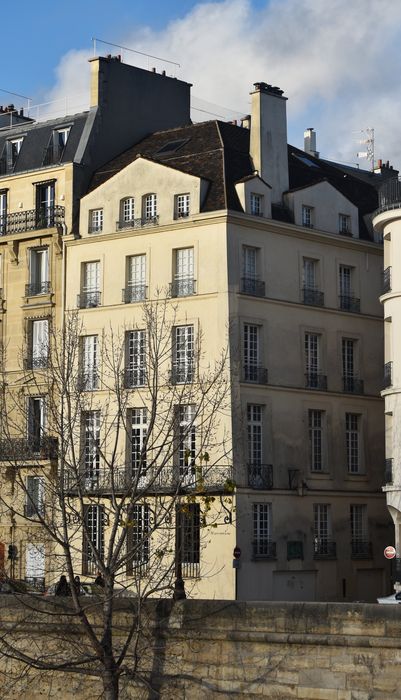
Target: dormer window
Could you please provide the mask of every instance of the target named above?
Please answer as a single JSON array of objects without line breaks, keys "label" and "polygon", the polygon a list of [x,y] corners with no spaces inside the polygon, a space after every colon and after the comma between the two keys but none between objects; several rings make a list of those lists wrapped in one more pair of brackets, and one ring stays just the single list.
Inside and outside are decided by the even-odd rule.
[{"label": "dormer window", "polygon": [[251,193],[250,198],[250,211],[253,216],[263,216],[263,195],[255,193]]},{"label": "dormer window", "polygon": [[349,215],[347,215],[340,213],[339,216],[339,233],[343,235],[351,235],[351,220]]},{"label": "dormer window", "polygon": [[189,216],[190,212],[190,194],[178,194],[175,198],[175,219],[185,218]]},{"label": "dormer window", "polygon": [[154,221],[157,217],[157,195],[155,193],[144,195],[143,202],[143,217],[145,221]]},{"label": "dormer window", "polygon": [[314,226],[314,208],[306,205],[302,205],[302,225],[305,227],[309,228],[313,228]]},{"label": "dormer window", "polygon": [[7,140],[4,147],[0,163],[0,174],[4,174],[8,173],[13,172],[21,149],[24,138],[20,137],[15,139]]},{"label": "dormer window", "polygon": [[89,212],[89,220],[88,233],[97,233],[103,231],[103,209],[94,209]]},{"label": "dormer window", "polygon": [[63,155],[70,131],[70,127],[67,127],[59,129],[53,131],[44,156],[43,165],[50,165],[59,163]]}]

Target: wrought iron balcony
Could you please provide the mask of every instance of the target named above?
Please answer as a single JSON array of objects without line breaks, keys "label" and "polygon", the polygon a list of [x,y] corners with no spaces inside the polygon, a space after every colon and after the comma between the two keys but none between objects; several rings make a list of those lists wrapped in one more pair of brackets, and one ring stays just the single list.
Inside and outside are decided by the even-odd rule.
[{"label": "wrought iron balcony", "polygon": [[259,297],[265,297],[265,282],[251,277],[242,277],[241,280],[240,291],[244,294]]},{"label": "wrought iron balcony", "polygon": [[37,355],[31,355],[24,360],[24,369],[29,370],[35,370],[46,369],[49,364],[49,357],[48,353]]},{"label": "wrought iron balcony", "polygon": [[336,542],[330,540],[325,538],[315,538],[314,543],[314,559],[335,559],[337,555],[336,554]]},{"label": "wrought iron balcony", "polygon": [[360,313],[360,299],[355,297],[351,295],[346,295],[342,294],[344,295],[339,295],[339,308],[342,310],[351,312],[356,313]]},{"label": "wrought iron balcony", "polygon": [[372,559],[372,543],[368,541],[352,540],[351,543],[351,559]]},{"label": "wrought iron balcony", "polygon": [[49,459],[52,460],[57,458],[58,443],[57,438],[46,436],[36,437],[34,436],[30,438],[5,438],[0,440],[0,461],[8,461],[12,462],[19,461],[28,461]]},{"label": "wrought iron balcony", "polygon": [[99,387],[99,374],[97,370],[93,369],[92,371],[82,372],[78,375],[77,386],[78,391],[83,392],[96,391]]},{"label": "wrought iron balcony", "polygon": [[268,539],[259,539],[252,542],[252,555],[254,560],[269,559],[276,559],[276,543]]},{"label": "wrought iron balcony", "polygon": [[393,481],[393,458],[386,458],[385,461],[385,484],[391,484]]},{"label": "wrought iron balcony", "polygon": [[124,371],[124,387],[128,389],[132,388],[145,386],[147,382],[147,375],[146,368],[142,366],[139,366],[134,368],[126,368]]},{"label": "wrought iron balcony", "polygon": [[2,217],[2,222],[0,231],[1,235],[7,235],[55,227],[62,225],[65,220],[65,208],[61,206],[46,207],[7,214]]},{"label": "wrought iron balcony", "polygon": [[362,394],[364,393],[364,381],[353,376],[343,376],[343,390],[345,393]]},{"label": "wrought iron balcony", "polygon": [[122,303],[132,303],[142,301],[146,299],[147,293],[147,286],[144,284],[133,284],[122,290]]},{"label": "wrought iron balcony", "polygon": [[101,306],[101,291],[86,291],[77,295],[77,307],[81,309],[94,308]]},{"label": "wrought iron balcony", "polygon": [[65,146],[58,143],[50,143],[46,148],[44,154],[43,162],[43,166],[54,165],[60,163],[65,147]]},{"label": "wrought iron balcony", "polygon": [[127,220],[121,219],[116,222],[116,230],[120,230],[136,228],[140,228],[158,225],[159,221],[159,216],[157,215],[152,217],[146,218],[135,218]]},{"label": "wrought iron balcony", "polygon": [[397,178],[392,178],[383,184],[379,191],[379,208],[376,210],[375,215],[379,214],[380,212],[401,207],[401,181]]},{"label": "wrought iron balcony", "polygon": [[195,366],[193,361],[190,360],[186,363],[174,363],[172,367],[170,376],[170,380],[172,384],[177,384],[190,383],[194,381],[195,373]]},{"label": "wrought iron balcony", "polygon": [[319,390],[323,391],[327,391],[327,376],[322,374],[318,372],[309,372],[311,371],[305,373],[305,384],[306,388]]},{"label": "wrought iron balcony", "polygon": [[248,487],[258,490],[269,490],[273,488],[273,466],[270,464],[248,464]]},{"label": "wrought iron balcony", "polygon": [[384,389],[388,388],[392,386],[393,380],[392,378],[393,362],[391,361],[384,364],[384,370],[383,383],[382,388]]},{"label": "wrought iron balcony", "polygon": [[389,266],[383,271],[382,276],[382,293],[385,294],[391,292],[392,287],[391,286],[391,276],[392,270],[391,266]]},{"label": "wrought iron balcony", "polygon": [[173,298],[189,296],[196,294],[196,281],[192,278],[183,278],[174,280],[170,285],[170,296]]},{"label": "wrought iron balcony", "polygon": [[49,294],[51,290],[51,285],[50,281],[45,281],[41,282],[31,283],[25,286],[25,297],[32,296],[36,296],[40,295]]},{"label": "wrought iron balcony", "polygon": [[124,467],[111,469],[99,468],[98,470],[94,469],[90,472],[83,471],[78,474],[66,469],[64,472],[64,490],[73,493],[102,493],[121,492],[127,490],[130,485],[130,476],[128,470]]},{"label": "wrought iron balcony", "polygon": [[246,382],[258,384],[268,384],[268,370],[262,367],[251,365],[244,365],[243,370],[243,381]]},{"label": "wrought iron balcony", "polygon": [[200,562],[182,562],[181,565],[182,574],[183,578],[200,578]]},{"label": "wrought iron balcony", "polygon": [[314,288],[306,287],[302,287],[302,296],[303,304],[307,305],[320,306],[324,306],[324,293]]}]

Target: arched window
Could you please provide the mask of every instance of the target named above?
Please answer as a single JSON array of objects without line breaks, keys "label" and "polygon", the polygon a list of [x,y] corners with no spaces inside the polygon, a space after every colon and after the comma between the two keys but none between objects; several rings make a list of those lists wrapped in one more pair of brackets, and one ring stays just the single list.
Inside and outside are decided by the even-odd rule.
[{"label": "arched window", "polygon": [[128,197],[121,200],[120,205],[120,227],[124,227],[133,226],[135,217],[134,202],[134,197]]}]

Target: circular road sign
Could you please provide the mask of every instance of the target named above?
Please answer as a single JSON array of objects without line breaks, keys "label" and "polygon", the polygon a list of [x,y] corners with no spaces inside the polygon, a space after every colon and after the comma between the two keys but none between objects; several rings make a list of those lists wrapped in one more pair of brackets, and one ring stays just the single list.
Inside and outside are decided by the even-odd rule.
[{"label": "circular road sign", "polygon": [[241,555],[241,550],[239,546],[235,546],[234,550],[233,551],[233,555],[235,559],[239,559]]},{"label": "circular road sign", "polygon": [[396,557],[396,549],[392,546],[387,546],[384,550],[384,556],[388,559],[392,559]]}]

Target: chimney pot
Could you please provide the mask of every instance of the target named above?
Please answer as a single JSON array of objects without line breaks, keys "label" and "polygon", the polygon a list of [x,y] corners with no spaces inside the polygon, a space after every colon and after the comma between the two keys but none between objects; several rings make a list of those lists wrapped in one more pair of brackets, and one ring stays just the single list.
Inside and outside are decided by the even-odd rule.
[{"label": "chimney pot", "polygon": [[164,69],[162,72],[162,76],[166,76],[166,72]]}]

